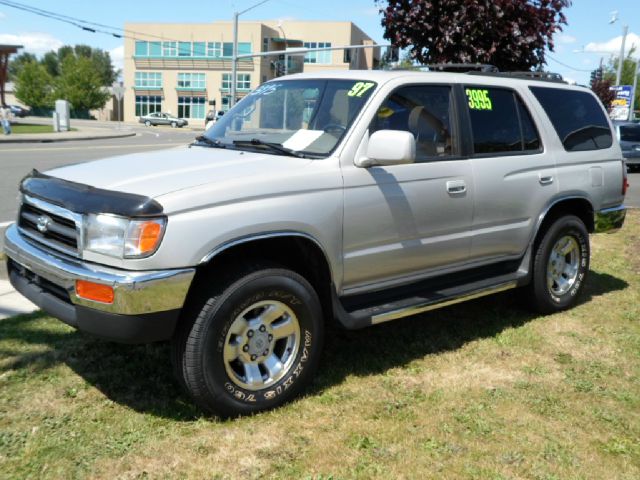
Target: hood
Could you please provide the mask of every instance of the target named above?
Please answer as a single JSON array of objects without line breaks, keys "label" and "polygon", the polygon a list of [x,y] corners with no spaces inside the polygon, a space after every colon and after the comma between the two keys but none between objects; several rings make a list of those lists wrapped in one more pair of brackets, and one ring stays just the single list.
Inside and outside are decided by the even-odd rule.
[{"label": "hood", "polygon": [[260,153],[194,146],[113,157],[54,169],[46,172],[50,176],[103,189],[135,194],[155,198],[170,193],[212,183],[224,184],[248,175],[255,177],[270,176],[301,169],[310,164],[312,160]]}]

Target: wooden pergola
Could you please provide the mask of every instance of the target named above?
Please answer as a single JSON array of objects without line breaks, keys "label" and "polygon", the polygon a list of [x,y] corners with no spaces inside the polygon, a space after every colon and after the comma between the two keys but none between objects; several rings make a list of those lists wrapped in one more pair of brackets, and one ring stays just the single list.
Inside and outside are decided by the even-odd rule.
[{"label": "wooden pergola", "polygon": [[23,48],[23,45],[0,45],[0,106],[6,106],[5,97],[5,84],[7,80],[8,76],[8,68],[9,56],[15,53],[17,53],[18,49]]}]

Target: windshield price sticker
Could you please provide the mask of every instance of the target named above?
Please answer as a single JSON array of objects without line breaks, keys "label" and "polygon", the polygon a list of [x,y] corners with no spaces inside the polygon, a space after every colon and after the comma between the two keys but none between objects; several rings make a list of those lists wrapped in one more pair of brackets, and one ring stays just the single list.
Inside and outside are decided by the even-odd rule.
[{"label": "windshield price sticker", "polygon": [[350,97],[362,97],[363,94],[376,84],[372,82],[356,82],[347,94]]},{"label": "windshield price sticker", "polygon": [[468,98],[468,104],[470,109],[477,110],[492,110],[492,103],[489,97],[488,90],[478,89],[466,89],[465,91]]}]

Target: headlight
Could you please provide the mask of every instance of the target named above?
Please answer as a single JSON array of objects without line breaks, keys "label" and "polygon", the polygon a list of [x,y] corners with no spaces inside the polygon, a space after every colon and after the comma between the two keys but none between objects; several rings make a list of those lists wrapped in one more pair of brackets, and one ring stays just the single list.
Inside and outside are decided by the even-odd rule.
[{"label": "headlight", "polygon": [[120,258],[137,258],[149,256],[155,252],[161,241],[166,224],[166,218],[136,220],[105,214],[90,214],[85,217],[85,228],[84,249],[93,252]]}]

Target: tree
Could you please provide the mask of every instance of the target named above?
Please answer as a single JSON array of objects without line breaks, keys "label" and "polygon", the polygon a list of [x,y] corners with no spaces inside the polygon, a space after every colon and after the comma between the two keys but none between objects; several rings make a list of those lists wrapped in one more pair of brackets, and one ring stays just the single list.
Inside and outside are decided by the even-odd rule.
[{"label": "tree", "polygon": [[52,91],[52,86],[53,80],[44,67],[35,61],[24,63],[16,80],[15,94],[16,98],[26,105],[36,108],[51,108],[53,104]]},{"label": "tree", "polygon": [[21,70],[25,64],[38,61],[37,60],[36,56],[30,53],[25,52],[16,56],[9,62],[8,69],[8,76],[9,80],[15,82],[18,75]]},{"label": "tree", "polygon": [[595,94],[596,94],[603,104],[607,111],[611,109],[611,104],[615,97],[615,93],[611,89],[612,84],[610,80],[596,78],[591,82],[590,87]]},{"label": "tree", "polygon": [[103,85],[103,80],[100,75],[96,70],[93,61],[89,58],[83,56],[77,57],[73,55],[67,55],[60,65],[60,76],[55,79],[55,97],[65,99],[71,103],[74,110],[87,110],[103,108],[110,95]]},{"label": "tree", "polygon": [[570,0],[375,0],[383,16],[382,25],[385,29],[384,37],[398,47],[408,48],[412,56],[421,63],[486,63],[494,65],[503,71],[539,69],[545,62],[545,48],[554,51],[553,35],[562,29],[562,25],[567,23],[562,10],[572,4]]}]

